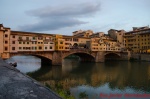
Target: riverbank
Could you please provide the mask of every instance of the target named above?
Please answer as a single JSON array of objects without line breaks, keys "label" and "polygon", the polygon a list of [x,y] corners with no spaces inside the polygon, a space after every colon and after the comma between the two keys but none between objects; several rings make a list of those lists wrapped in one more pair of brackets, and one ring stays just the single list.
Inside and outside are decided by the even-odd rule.
[{"label": "riverbank", "polygon": [[0,58],[0,90],[1,88],[0,93],[0,99],[63,99],[55,93],[53,91],[46,87],[41,84],[35,80],[24,74],[20,72],[20,71],[6,63]]}]

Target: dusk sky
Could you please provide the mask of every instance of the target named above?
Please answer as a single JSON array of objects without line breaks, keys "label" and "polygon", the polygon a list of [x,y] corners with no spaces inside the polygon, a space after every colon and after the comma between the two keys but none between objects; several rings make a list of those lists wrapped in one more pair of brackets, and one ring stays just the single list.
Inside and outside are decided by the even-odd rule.
[{"label": "dusk sky", "polygon": [[21,31],[25,31],[55,34],[72,35],[72,32],[78,30],[87,30],[91,29],[95,32],[103,32],[108,33],[106,32],[110,29],[123,29],[127,31],[131,31],[133,26],[134,27],[146,26],[150,25],[150,0],[1,0],[0,3],[0,8],[1,6],[0,13],[1,11],[0,19],[0,23],[2,23],[5,27],[9,27],[13,30]]}]

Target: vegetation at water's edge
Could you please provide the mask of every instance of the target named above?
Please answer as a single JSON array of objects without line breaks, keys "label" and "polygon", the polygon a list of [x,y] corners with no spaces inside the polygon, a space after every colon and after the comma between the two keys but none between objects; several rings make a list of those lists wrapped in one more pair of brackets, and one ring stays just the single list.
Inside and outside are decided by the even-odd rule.
[{"label": "vegetation at water's edge", "polygon": [[69,90],[64,90],[60,84],[56,84],[55,87],[56,88],[52,88],[49,84],[46,83],[45,86],[53,90],[61,96],[62,98],[67,99],[74,99],[76,98],[72,96]]},{"label": "vegetation at water's edge", "polygon": [[85,91],[83,93],[82,91],[79,95],[79,98],[82,99],[87,99],[88,97],[88,96]]},{"label": "vegetation at water's edge", "polygon": [[[45,83],[45,86],[51,89],[60,95],[62,98],[67,99],[75,99],[75,97],[71,95],[70,91],[68,90],[64,90],[62,85],[60,84],[55,84],[55,88],[52,88],[49,84]],[[81,92],[79,95],[79,99],[88,99],[88,94],[87,96],[86,92]]]}]

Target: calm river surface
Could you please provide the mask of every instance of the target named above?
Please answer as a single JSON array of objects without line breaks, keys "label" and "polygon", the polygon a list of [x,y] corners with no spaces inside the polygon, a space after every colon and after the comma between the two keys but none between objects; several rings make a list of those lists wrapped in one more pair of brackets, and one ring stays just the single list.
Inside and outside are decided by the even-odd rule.
[{"label": "calm river surface", "polygon": [[150,62],[139,62],[117,61],[108,61],[104,63],[96,63],[80,62],[76,59],[64,59],[63,61],[63,65],[61,66],[41,66],[41,61],[40,59],[33,56],[17,56],[5,61],[10,62],[17,62],[18,64],[16,68],[17,68],[24,73],[26,73],[32,77],[33,78],[44,84],[45,84],[49,85],[52,89],[56,87],[57,87],[61,88],[65,90],[69,90],[71,95],[72,95],[76,98],[74,99],[79,99],[79,95],[83,92],[86,96],[86,99],[121,99],[150,99]]}]

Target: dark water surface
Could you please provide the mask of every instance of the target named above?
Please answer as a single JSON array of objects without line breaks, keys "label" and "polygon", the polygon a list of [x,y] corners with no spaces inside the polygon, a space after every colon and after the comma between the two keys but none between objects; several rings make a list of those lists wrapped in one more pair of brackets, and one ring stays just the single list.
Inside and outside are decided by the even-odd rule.
[{"label": "dark water surface", "polygon": [[65,90],[69,90],[71,95],[72,95],[77,99],[78,99],[82,92],[86,95],[86,99],[139,99],[150,99],[150,62],[139,62],[117,61],[107,61],[104,63],[97,63],[83,62],[85,63],[80,62],[76,59],[67,59],[63,60],[63,65],[61,66],[41,66],[41,61],[40,59],[33,56],[16,56],[6,61],[9,62],[17,62],[18,64],[17,68],[21,71],[28,74],[28,75],[44,84],[48,84],[53,89],[57,87],[61,88]]}]

